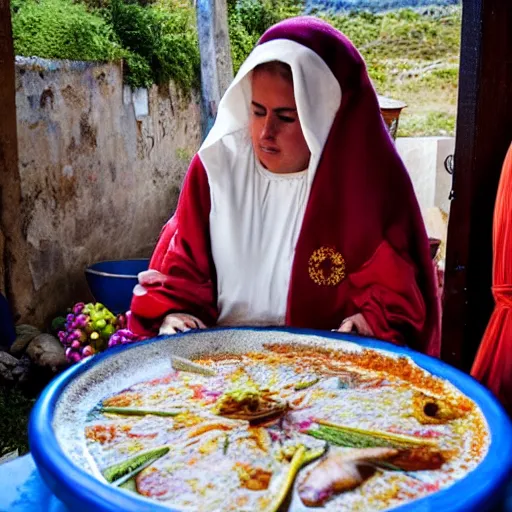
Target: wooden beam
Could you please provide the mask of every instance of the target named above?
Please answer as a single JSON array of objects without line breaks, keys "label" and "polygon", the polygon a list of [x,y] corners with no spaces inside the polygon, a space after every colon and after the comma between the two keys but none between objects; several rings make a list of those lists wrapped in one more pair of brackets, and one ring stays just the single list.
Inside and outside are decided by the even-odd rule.
[{"label": "wooden beam", "polygon": [[0,110],[1,114],[0,119],[0,183],[1,191],[0,234],[1,240],[0,247],[2,259],[1,263],[0,284],[2,293],[7,294],[6,285],[8,280],[5,253],[8,246],[6,239],[8,235],[4,221],[6,206],[10,203],[11,195],[21,192],[18,186],[10,180],[16,180],[18,162],[16,128],[14,57],[10,10],[10,0],[0,0]]},{"label": "wooden beam", "polygon": [[0,0],[0,252],[0,281],[1,291],[8,298],[16,320],[21,315],[17,310],[17,298],[22,294],[32,293],[33,287],[27,265],[26,241],[23,236],[19,211],[21,203],[21,181],[18,166],[17,135],[15,93],[15,65],[9,0]]},{"label": "wooden beam", "polygon": [[502,164],[512,136],[512,3],[501,0],[464,0],[463,5],[458,107],[453,192],[448,231],[443,320],[443,359],[453,365],[468,371],[487,324],[493,305],[491,290],[492,264],[492,227],[494,203]]},{"label": "wooden beam", "polygon": [[230,46],[226,0],[197,0],[196,7],[196,13],[200,54],[201,58],[201,85],[203,112],[203,135],[206,136],[212,126],[216,116],[219,102],[233,79],[233,70]]}]

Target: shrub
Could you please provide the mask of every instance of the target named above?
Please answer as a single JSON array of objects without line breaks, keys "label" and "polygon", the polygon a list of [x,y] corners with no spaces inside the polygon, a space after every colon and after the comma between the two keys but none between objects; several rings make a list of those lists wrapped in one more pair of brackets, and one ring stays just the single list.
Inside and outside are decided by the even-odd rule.
[{"label": "shrub", "polygon": [[15,51],[17,55],[28,56],[38,56],[42,58],[99,61],[106,61],[119,58],[123,55],[122,48],[118,43],[112,29],[100,15],[95,12],[89,12],[84,4],[74,3],[70,0],[26,0],[22,2],[18,0],[13,5],[13,34]]},{"label": "shrub", "polygon": [[150,81],[161,85],[172,78],[185,93],[198,83],[200,63],[197,35],[194,24],[194,11],[190,7],[169,2],[160,2],[144,7],[138,4],[123,2],[123,0],[112,0],[106,15],[122,45],[129,53],[127,59],[128,70],[127,82],[134,87],[147,86]]},{"label": "shrub", "polygon": [[169,0],[162,0],[152,3],[141,0],[145,5],[122,0],[88,0],[88,5],[67,0],[14,0],[12,4],[14,44],[16,55],[33,56],[55,59],[106,61],[125,58],[127,66],[126,82],[135,87],[147,87],[154,83],[165,83],[172,78],[185,93],[198,83],[200,63],[194,9],[187,3],[180,4]]},{"label": "shrub", "polygon": [[234,71],[237,72],[240,66],[246,58],[261,36],[270,26],[284,19],[300,15],[303,12],[305,4],[303,0],[228,0],[228,18],[230,41]]}]

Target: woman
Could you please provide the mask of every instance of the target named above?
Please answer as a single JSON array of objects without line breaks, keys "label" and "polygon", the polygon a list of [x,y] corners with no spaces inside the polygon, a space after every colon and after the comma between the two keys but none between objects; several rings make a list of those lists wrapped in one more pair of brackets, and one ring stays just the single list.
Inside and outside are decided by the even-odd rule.
[{"label": "woman", "polygon": [[282,325],[356,332],[412,347],[435,356],[439,355],[439,317],[433,273],[425,230],[411,182],[382,121],[376,95],[368,77],[363,60],[352,44],[329,24],[315,18],[303,17],[284,21],[269,29],[249,56],[220,103],[216,123],[190,165],[175,214],[163,229],[150,264],[151,270],[141,275],[132,300],[130,327],[139,334],[169,333],[209,325]]},{"label": "woman", "polygon": [[493,230],[493,283],[492,290],[495,301],[495,308],[488,325],[477,354],[470,374],[491,390],[504,406],[512,417],[512,353],[511,348],[512,338],[512,200],[510,192],[512,187],[512,143],[509,148],[503,165],[495,204]]}]

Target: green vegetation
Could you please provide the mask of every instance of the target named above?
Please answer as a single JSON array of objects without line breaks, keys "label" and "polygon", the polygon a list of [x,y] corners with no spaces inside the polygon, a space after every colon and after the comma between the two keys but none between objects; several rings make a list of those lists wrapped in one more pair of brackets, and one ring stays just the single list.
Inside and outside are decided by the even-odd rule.
[{"label": "green vegetation", "polygon": [[[401,115],[398,136],[454,135],[458,78],[458,63],[460,43],[461,7],[430,8],[425,14],[409,9],[403,9],[380,14],[358,11],[345,14],[334,14],[316,13],[348,36],[362,54],[367,64],[369,74],[379,94],[404,101],[408,106]],[[297,3],[279,3],[281,9],[274,9],[275,2],[268,3],[251,0],[231,0],[229,6],[231,43],[235,70],[239,67],[263,32],[274,23],[290,15],[295,15],[302,7]]]},{"label": "green vegetation", "polygon": [[238,71],[239,68],[257,42],[261,35],[272,25],[284,19],[300,15],[303,12],[305,4],[304,0],[227,0],[229,31],[234,71]]},{"label": "green vegetation", "polygon": [[[11,0],[16,53],[20,55],[79,60],[104,60],[125,59],[127,65],[126,82],[135,87],[164,83],[173,78],[186,93],[198,84],[200,64],[194,9],[187,0]],[[344,14],[316,13],[346,34],[354,43],[366,60],[369,73],[379,94],[401,100],[408,104],[400,119],[399,136],[453,135],[455,125],[461,16],[461,6],[428,8],[422,13],[407,8],[380,14],[358,11]],[[238,69],[265,30],[276,22],[304,12],[304,0],[228,0],[229,29],[234,70]]]},{"label": "green vegetation", "polygon": [[108,13],[114,30],[125,49],[129,52],[127,62],[129,67],[128,84],[149,86],[152,82],[160,84],[173,79],[183,90],[188,91],[198,84],[200,61],[195,22],[195,13],[188,3],[176,4],[168,0],[163,0],[149,6],[125,3],[121,0],[112,0],[111,7]]},{"label": "green vegetation", "polygon": [[27,435],[27,429],[29,413],[35,401],[36,400],[28,398],[18,390],[11,390],[0,388],[0,457],[17,450],[21,456],[29,451]]},{"label": "green vegetation", "polygon": [[200,63],[194,10],[186,0],[180,3],[169,0],[160,0],[150,5],[122,0],[108,0],[104,3],[98,2],[81,3],[70,0],[16,0],[12,3],[14,40],[16,55],[61,59],[99,61],[125,59],[127,65],[126,82],[135,87],[147,87],[153,83],[162,84],[172,78],[185,93],[198,84],[199,68]]},{"label": "green vegetation", "polygon": [[122,57],[121,47],[116,41],[114,34],[111,28],[103,18],[92,12],[84,4],[74,3],[70,0],[31,0],[21,1],[13,2],[13,32],[15,51],[17,55],[36,56],[46,58],[63,58],[73,60],[113,60]]},{"label": "green vegetation", "polygon": [[461,11],[459,7],[436,9],[431,15],[422,15],[411,10],[401,10],[379,15],[362,15],[353,14],[341,19],[341,25],[330,19],[336,26],[352,39],[361,52],[367,63],[369,73],[379,94],[401,100],[408,104],[400,119],[398,136],[407,136],[454,135],[458,81],[458,67],[460,43]]}]

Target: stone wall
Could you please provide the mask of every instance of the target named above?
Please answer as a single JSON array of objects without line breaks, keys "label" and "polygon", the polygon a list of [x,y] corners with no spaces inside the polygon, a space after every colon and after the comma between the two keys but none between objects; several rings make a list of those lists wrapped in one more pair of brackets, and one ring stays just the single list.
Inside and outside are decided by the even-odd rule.
[{"label": "stone wall", "polygon": [[79,299],[90,299],[83,270],[88,265],[99,260],[149,256],[162,225],[174,210],[182,180],[191,158],[200,145],[201,134],[199,97],[195,93],[190,99],[180,95],[173,85],[133,93],[123,85],[121,64],[108,64],[16,59],[16,91],[19,168],[22,195],[20,203],[12,214],[21,216],[23,236],[27,244],[26,254],[18,256],[12,265],[24,268],[30,277],[31,286],[8,291],[17,320],[42,326],[56,313]]}]

